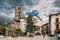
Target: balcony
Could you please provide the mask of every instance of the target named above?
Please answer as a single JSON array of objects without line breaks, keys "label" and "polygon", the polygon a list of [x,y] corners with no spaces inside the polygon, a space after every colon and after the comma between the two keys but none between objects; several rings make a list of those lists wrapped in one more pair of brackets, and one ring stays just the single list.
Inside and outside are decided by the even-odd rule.
[{"label": "balcony", "polygon": [[56,22],[55,24],[60,24],[60,22]]}]

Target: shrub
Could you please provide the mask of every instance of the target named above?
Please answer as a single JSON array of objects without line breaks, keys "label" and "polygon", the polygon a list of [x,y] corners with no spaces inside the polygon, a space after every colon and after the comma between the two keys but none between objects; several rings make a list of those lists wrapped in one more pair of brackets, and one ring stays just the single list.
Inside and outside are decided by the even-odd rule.
[{"label": "shrub", "polygon": [[6,34],[5,33],[5,29],[1,24],[0,26],[0,35]]},{"label": "shrub", "polygon": [[20,28],[16,28],[15,31],[16,32],[22,32]]}]

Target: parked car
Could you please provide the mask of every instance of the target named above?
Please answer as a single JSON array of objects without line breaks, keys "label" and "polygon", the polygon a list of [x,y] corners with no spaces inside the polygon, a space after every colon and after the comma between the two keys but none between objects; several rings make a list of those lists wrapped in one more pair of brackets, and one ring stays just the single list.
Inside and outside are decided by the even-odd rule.
[{"label": "parked car", "polygon": [[57,38],[60,39],[60,34],[59,35],[58,33]]},{"label": "parked car", "polygon": [[56,33],[55,35],[59,40],[60,38],[60,33]]},{"label": "parked car", "polygon": [[60,40],[60,29],[57,29],[53,32],[55,32],[56,37]]}]

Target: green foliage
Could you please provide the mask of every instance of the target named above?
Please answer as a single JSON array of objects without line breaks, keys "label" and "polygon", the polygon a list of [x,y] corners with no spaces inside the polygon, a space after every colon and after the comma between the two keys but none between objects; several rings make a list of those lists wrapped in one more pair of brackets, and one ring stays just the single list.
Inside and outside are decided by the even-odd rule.
[{"label": "green foliage", "polygon": [[4,26],[0,25],[0,31],[1,31],[5,29]]},{"label": "green foliage", "polygon": [[5,30],[4,26],[0,25],[0,35],[5,34]]},{"label": "green foliage", "polygon": [[35,27],[33,20],[32,22],[32,16],[29,15],[27,18],[27,23],[26,28],[26,32],[33,33],[34,33],[36,29],[36,25]]},{"label": "green foliage", "polygon": [[16,36],[18,36],[22,34],[22,32],[20,28],[16,28],[14,32],[15,32]]},{"label": "green foliage", "polygon": [[17,28],[16,27],[15,32],[21,32],[21,29]]}]

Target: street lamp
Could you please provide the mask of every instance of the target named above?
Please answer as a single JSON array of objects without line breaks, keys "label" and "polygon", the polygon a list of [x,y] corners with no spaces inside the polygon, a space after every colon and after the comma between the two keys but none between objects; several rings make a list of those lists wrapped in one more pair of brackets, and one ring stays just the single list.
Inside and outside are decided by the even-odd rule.
[{"label": "street lamp", "polygon": [[5,23],[5,27],[6,31],[5,29],[5,35],[8,36],[8,27],[7,29],[8,25],[8,22],[3,22]]}]

